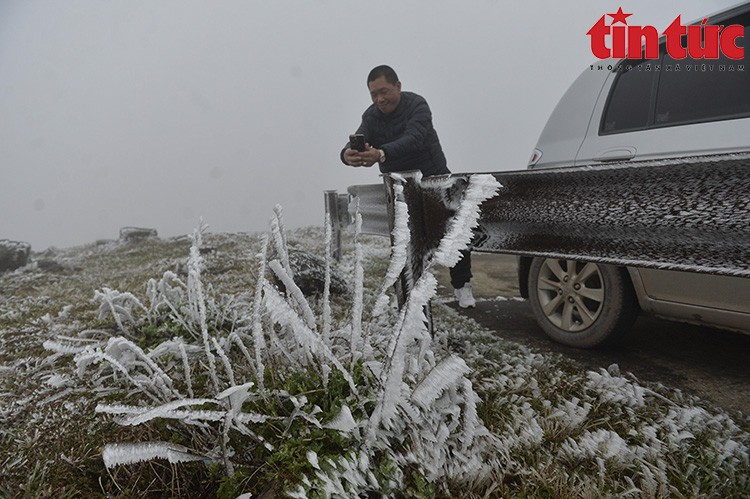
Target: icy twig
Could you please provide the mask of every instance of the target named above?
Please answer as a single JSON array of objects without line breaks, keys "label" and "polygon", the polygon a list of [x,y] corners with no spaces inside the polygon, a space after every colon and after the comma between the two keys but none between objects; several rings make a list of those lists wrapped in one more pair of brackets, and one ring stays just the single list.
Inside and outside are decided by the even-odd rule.
[{"label": "icy twig", "polygon": [[362,244],[360,240],[362,224],[362,218],[360,213],[356,213],[355,218],[355,261],[354,272],[353,295],[352,317],[351,340],[351,368],[353,369],[356,362],[362,355],[361,351],[362,347],[361,343],[362,329],[363,299],[364,277],[364,272],[362,264]]},{"label": "icy twig", "polygon": [[332,257],[331,253],[332,229],[330,214],[327,213],[325,219],[325,274],[324,287],[322,299],[322,335],[323,341],[328,345],[330,341],[331,325],[331,313],[330,294]]},{"label": "icy twig", "polygon": [[294,275],[290,265],[287,242],[284,228],[283,217],[283,208],[279,205],[274,206],[274,215],[271,221],[271,232],[275,248],[279,256],[279,259],[290,278],[293,279]]},{"label": "icy twig", "polygon": [[219,392],[219,382],[216,371],[215,362],[215,358],[211,350],[211,343],[209,339],[208,329],[206,319],[206,310],[201,278],[201,269],[203,265],[203,260],[200,254],[200,248],[202,244],[202,231],[204,227],[193,232],[192,239],[193,243],[190,249],[190,256],[188,260],[188,289],[189,301],[194,314],[194,320],[200,324],[201,335],[203,340],[204,350],[208,361],[210,378],[212,382],[215,392]]},{"label": "icy twig", "polygon": [[403,378],[409,360],[408,348],[416,342],[429,341],[429,335],[426,329],[425,321],[424,308],[436,291],[437,281],[431,273],[425,273],[418,280],[408,297],[405,305],[400,324],[390,342],[382,379],[383,387],[378,399],[378,403],[370,419],[368,432],[370,440],[375,439],[378,427],[382,424],[389,426],[396,415],[396,409],[407,402],[404,392],[406,388]]},{"label": "icy twig", "polygon": [[266,261],[267,263],[268,237],[267,233],[261,236],[261,251],[257,256],[259,269],[254,298],[252,322],[253,340],[258,386],[262,393],[265,387],[264,374],[263,352],[265,348],[265,341],[263,333],[261,311],[263,304],[263,289],[266,282],[265,275]]},{"label": "icy twig", "polygon": [[407,260],[408,245],[410,240],[410,236],[408,226],[408,209],[406,204],[401,198],[403,191],[403,186],[399,184],[394,184],[394,195],[395,199],[394,208],[394,225],[391,235],[392,240],[391,249],[391,256],[385,276],[372,313],[373,317],[378,317],[382,315],[389,302],[387,291],[395,284],[406,264]]}]

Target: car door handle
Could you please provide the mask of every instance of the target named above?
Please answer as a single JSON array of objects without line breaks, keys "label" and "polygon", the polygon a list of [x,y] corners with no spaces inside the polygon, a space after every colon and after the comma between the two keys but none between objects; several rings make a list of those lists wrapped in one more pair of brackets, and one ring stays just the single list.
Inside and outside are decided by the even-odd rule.
[{"label": "car door handle", "polygon": [[636,149],[632,147],[622,147],[618,148],[608,149],[600,152],[594,159],[597,161],[607,162],[616,161],[626,161],[632,159],[635,155]]}]

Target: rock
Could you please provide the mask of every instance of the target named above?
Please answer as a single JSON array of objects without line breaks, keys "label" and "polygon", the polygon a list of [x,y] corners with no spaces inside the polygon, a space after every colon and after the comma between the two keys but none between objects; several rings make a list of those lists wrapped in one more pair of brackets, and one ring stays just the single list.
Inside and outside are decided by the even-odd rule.
[{"label": "rock", "polygon": [[[325,279],[325,260],[322,258],[310,253],[298,250],[289,250],[289,257],[290,264],[294,277],[294,281],[306,297],[307,296],[323,294]],[[331,270],[331,279],[330,290],[331,294],[345,294],[348,290],[348,286],[346,280],[337,273],[334,266]],[[283,290],[284,286],[279,282],[276,284]]]},{"label": "rock", "polygon": [[64,271],[65,267],[57,261],[50,259],[41,259],[36,261],[37,268],[45,272],[56,273]]},{"label": "rock", "polygon": [[56,247],[52,246],[51,246],[44,250],[45,251],[35,253],[36,258],[48,258],[52,259],[56,258],[59,254],[60,252]]},{"label": "rock", "polygon": [[28,263],[31,248],[30,244],[23,242],[2,239],[0,242],[0,272],[11,271],[24,266]]},{"label": "rock", "polygon": [[119,240],[123,242],[140,242],[147,239],[159,237],[158,236],[156,229],[132,227],[124,227],[120,229],[119,236]]}]

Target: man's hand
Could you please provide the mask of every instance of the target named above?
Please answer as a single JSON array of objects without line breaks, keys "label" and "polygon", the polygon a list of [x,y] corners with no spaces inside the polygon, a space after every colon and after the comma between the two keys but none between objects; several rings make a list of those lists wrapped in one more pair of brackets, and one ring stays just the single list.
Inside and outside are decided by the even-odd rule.
[{"label": "man's hand", "polygon": [[369,144],[365,144],[365,151],[359,151],[349,148],[344,153],[344,158],[349,165],[355,167],[370,167],[380,159],[380,153],[378,149],[372,148]]}]

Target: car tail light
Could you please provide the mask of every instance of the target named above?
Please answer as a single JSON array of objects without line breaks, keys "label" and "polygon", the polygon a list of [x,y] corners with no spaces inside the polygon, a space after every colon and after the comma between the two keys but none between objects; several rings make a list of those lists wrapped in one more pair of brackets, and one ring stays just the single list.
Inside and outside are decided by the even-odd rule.
[{"label": "car tail light", "polygon": [[541,150],[535,148],[533,151],[528,163],[528,168],[531,168],[536,165],[539,160],[541,159],[542,155],[542,151],[539,151]]}]

